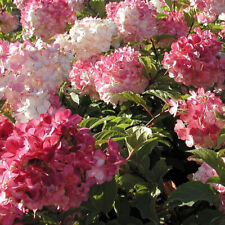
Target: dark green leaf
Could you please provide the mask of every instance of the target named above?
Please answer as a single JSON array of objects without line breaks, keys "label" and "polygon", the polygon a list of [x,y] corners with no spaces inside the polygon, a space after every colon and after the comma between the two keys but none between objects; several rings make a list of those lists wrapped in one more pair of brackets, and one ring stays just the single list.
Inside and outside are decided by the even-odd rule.
[{"label": "dark green leaf", "polygon": [[172,193],[168,201],[170,202],[175,201],[179,201],[179,205],[187,205],[191,206],[196,202],[202,200],[208,201],[210,203],[214,203],[216,202],[218,198],[218,194],[216,193],[215,192],[211,186],[207,184],[203,184],[202,182],[194,181],[192,182],[188,182],[181,185],[174,191]]}]

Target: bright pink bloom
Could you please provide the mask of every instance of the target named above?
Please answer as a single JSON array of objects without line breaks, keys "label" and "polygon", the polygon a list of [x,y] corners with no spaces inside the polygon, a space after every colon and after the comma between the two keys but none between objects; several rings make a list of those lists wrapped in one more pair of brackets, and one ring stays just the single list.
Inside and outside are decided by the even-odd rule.
[{"label": "bright pink bloom", "polygon": [[94,79],[94,75],[95,71],[94,64],[95,64],[97,60],[96,58],[92,58],[92,59],[81,61],[83,60],[78,60],[73,63],[73,67],[69,75],[69,79],[73,87],[74,86],[79,92],[79,93],[83,95],[86,94],[90,95],[91,98],[99,99],[99,96],[96,90]]},{"label": "bright pink bloom", "polygon": [[182,36],[186,36],[188,33],[189,28],[188,27],[186,22],[184,18],[184,15],[182,11],[176,10],[175,12],[171,11],[172,12],[165,12],[163,13],[168,14],[168,16],[160,20],[157,25],[158,27],[158,35],[167,34],[169,34],[175,36],[174,38],[173,38],[162,40],[159,42],[160,46],[167,46],[177,38],[181,37]]},{"label": "bright pink bloom", "polygon": [[198,89],[197,93],[193,91],[190,92],[191,96],[185,101],[179,100],[178,105],[178,113],[177,113],[180,117],[175,126],[175,131],[180,139],[184,140],[189,148],[193,146],[193,145],[197,148],[215,148],[217,142],[218,136],[221,130],[224,126],[225,122],[220,120],[216,118],[216,111],[220,113],[224,111],[221,109],[225,106],[222,102],[220,98],[215,96],[215,94],[210,92],[205,92],[204,89]]},{"label": "bright pink bloom", "polygon": [[225,12],[225,0],[190,0],[192,6],[194,6],[196,8],[209,14],[216,14],[218,15]]},{"label": "bright pink bloom", "polygon": [[118,3],[116,2],[111,2],[106,5],[106,9],[107,17],[111,19],[115,24],[121,36],[126,42],[130,42],[143,41],[143,39],[149,38],[153,37],[156,33],[157,29],[156,28],[156,8],[149,1],[147,2],[143,0],[126,0]]},{"label": "bright pink bloom", "polygon": [[223,43],[218,41],[215,34],[213,34],[209,31],[201,31],[198,27],[195,34],[190,35],[186,38],[187,37],[180,37],[177,42],[173,43],[171,47],[171,51],[169,53],[165,53],[163,61],[162,61],[164,68],[168,70],[169,76],[177,82],[182,83],[187,86],[202,87],[207,88],[211,87],[216,83],[223,83],[224,79],[224,74],[220,72],[219,66],[219,62],[217,58],[218,53]]},{"label": "bright pink bloom", "polygon": [[21,24],[26,30],[30,37],[34,35],[46,41],[50,38],[56,34],[63,33],[65,30],[67,22],[74,22],[76,19],[76,15],[71,6],[69,6],[66,0],[28,0],[25,5],[21,10]]},{"label": "bright pink bloom", "polygon": [[[52,206],[59,207],[63,210],[67,210],[72,207],[76,207],[88,199],[88,193],[92,185],[97,184],[101,184],[106,181],[110,181],[114,175],[118,172],[119,166],[125,162],[120,155],[120,145],[109,139],[107,148],[103,151],[95,148],[95,139],[89,132],[88,128],[80,128],[78,125],[82,118],[78,115],[71,115],[71,110],[57,110],[54,115],[49,114],[42,114],[38,120],[31,120],[25,124],[17,124],[4,142],[2,149],[0,165],[0,190],[5,193],[6,199],[10,199],[13,203],[19,203],[24,207],[30,209],[42,209],[43,206]],[[3,123],[8,123],[6,119]]]}]

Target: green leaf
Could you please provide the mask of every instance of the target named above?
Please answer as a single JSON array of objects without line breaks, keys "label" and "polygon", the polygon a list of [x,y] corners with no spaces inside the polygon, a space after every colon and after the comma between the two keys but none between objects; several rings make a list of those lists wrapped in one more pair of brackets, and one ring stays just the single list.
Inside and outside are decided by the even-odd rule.
[{"label": "green leaf", "polygon": [[163,90],[155,89],[150,89],[152,90],[148,90],[144,92],[144,94],[148,94],[153,95],[159,98],[165,102],[169,99],[176,99],[180,98],[181,95],[180,94],[178,91],[171,89],[173,90],[165,90],[167,91]]},{"label": "green leaf", "polygon": [[150,74],[154,77],[157,73],[157,69],[154,63],[152,63],[152,61],[149,56],[142,56],[138,58],[140,59],[139,60],[144,66],[144,74],[147,78],[149,75]]},{"label": "green leaf", "polygon": [[107,121],[108,121],[112,120],[116,118],[115,116],[107,116],[109,117],[105,117],[101,119],[100,119],[96,122],[90,126],[90,129],[92,129],[106,122]]},{"label": "green leaf", "polygon": [[153,137],[152,132],[152,130],[150,128],[142,126],[135,126],[127,130],[128,138],[127,136],[126,141],[128,148],[129,151],[137,150],[141,147],[148,141]]},{"label": "green leaf", "polygon": [[99,121],[99,118],[92,117],[92,118],[83,119],[80,123],[79,126],[83,127],[87,127],[88,128],[98,121]]},{"label": "green leaf", "polygon": [[133,201],[133,205],[139,210],[142,218],[144,219],[148,219],[152,221],[153,223],[153,224],[157,225],[159,224],[159,220],[157,214],[156,215],[155,204],[155,198],[151,197],[149,193],[144,193],[146,194],[137,194],[134,199]]},{"label": "green leaf", "polygon": [[97,185],[92,188],[90,192],[90,200],[92,204],[98,211],[98,212],[102,212],[107,213],[111,210],[113,206],[112,206],[115,200],[117,192],[117,186],[114,180],[110,182],[106,182],[101,185]]},{"label": "green leaf", "polygon": [[130,174],[125,174],[116,178],[116,182],[122,187],[120,188],[125,188],[127,191],[132,188],[134,188],[134,186],[138,184],[142,184],[146,185],[147,184],[141,177]]},{"label": "green leaf", "polygon": [[132,92],[127,91],[125,92],[124,92],[117,94],[112,95],[115,96],[121,97],[134,102],[137,104],[138,104],[144,107],[144,108],[149,110],[149,106],[148,108],[146,101],[143,98],[143,97],[138,94],[136,94]]},{"label": "green leaf", "polygon": [[217,153],[212,150],[204,149],[198,149],[194,150],[188,151],[196,155],[202,159],[210,166],[214,169],[215,169],[218,174],[220,178],[222,183],[221,184],[225,185],[225,165],[222,158]]},{"label": "green leaf", "polygon": [[76,103],[79,105],[80,102],[79,95],[73,92],[71,94],[70,92],[71,99]]},{"label": "green leaf", "polygon": [[195,20],[193,15],[191,13],[187,12],[183,12],[184,14],[185,20],[187,23],[188,27],[191,27],[193,25],[194,21]]},{"label": "green leaf", "polygon": [[192,182],[188,182],[181,185],[174,191],[172,192],[170,198],[169,196],[168,202],[179,201],[179,205],[186,205],[191,206],[196,202],[202,200],[208,201],[210,203],[214,203],[216,202],[218,198],[218,194],[215,192],[211,186],[207,184],[203,184],[203,183],[198,181],[194,181]]},{"label": "green leaf", "polygon": [[159,159],[151,170],[150,173],[150,179],[154,182],[158,183],[162,182],[162,179],[166,174],[169,170],[170,168],[167,166],[166,161],[165,159],[160,159],[160,161]]},{"label": "green leaf", "polygon": [[225,128],[224,128],[220,131],[219,136],[217,140],[217,144],[216,148],[218,148],[222,145],[221,144],[225,142]]},{"label": "green leaf", "polygon": [[89,1],[89,3],[91,7],[95,12],[97,15],[98,16],[102,18],[106,17],[105,8],[105,1],[103,0],[93,0]]},{"label": "green leaf", "polygon": [[190,225],[194,224],[199,225],[223,225],[225,224],[225,220],[224,215],[223,213],[218,211],[218,210],[209,209],[205,209],[201,211],[193,215],[193,214],[182,222],[182,225]]},{"label": "green leaf", "polygon": [[167,5],[170,9],[172,12],[173,6],[173,0],[165,0],[165,1]]}]

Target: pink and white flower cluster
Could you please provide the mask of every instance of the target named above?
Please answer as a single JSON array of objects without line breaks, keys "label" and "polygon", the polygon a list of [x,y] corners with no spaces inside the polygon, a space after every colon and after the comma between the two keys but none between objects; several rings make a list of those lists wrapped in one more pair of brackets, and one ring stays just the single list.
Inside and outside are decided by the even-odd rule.
[{"label": "pink and white flower cluster", "polygon": [[70,73],[69,78],[71,82],[78,90],[82,94],[90,94],[90,96],[99,98],[107,103],[111,103],[115,105],[120,102],[124,102],[124,99],[117,97],[113,96],[113,94],[120,93],[124,91],[131,91],[135,93],[143,93],[148,84],[149,79],[145,77],[142,73],[143,65],[139,62],[138,58],[141,54],[130,47],[125,47],[117,49],[112,53],[106,56],[102,56],[98,58],[92,58],[92,61],[81,61],[79,60],[74,63],[72,71]]},{"label": "pink and white flower cluster", "polygon": [[154,36],[157,32],[156,17],[156,9],[151,2],[142,0],[127,0],[119,2],[111,2],[106,5],[107,18],[110,18],[115,24],[121,37],[123,38],[125,42],[135,42],[139,41],[140,42],[145,39],[149,39]]},{"label": "pink and white flower cluster", "polygon": [[87,17],[81,20],[77,20],[72,28],[70,29],[69,34],[65,34],[59,35],[56,39],[55,43],[60,44],[61,48],[65,50],[65,51],[69,51],[76,54],[79,59],[87,59],[92,56],[100,54],[100,53],[109,51],[111,43],[113,45],[113,40],[117,35],[116,27],[111,20],[105,19]]},{"label": "pink and white flower cluster", "polygon": [[216,19],[215,15],[219,15],[223,13],[225,13],[225,0],[190,0],[191,6],[194,6],[195,8],[200,10],[201,12],[197,14],[197,18],[199,23],[209,24],[207,23],[212,22]]},{"label": "pink and white flower cluster", "polygon": [[26,31],[29,37],[33,36],[33,35],[38,37],[45,41],[49,41],[50,38],[56,34],[64,33],[66,26],[67,22],[73,23],[76,19],[76,15],[74,10],[72,6],[70,6],[66,0],[26,0],[20,8],[21,12],[21,23],[23,27]]},{"label": "pink and white flower cluster", "polygon": [[13,31],[13,30],[17,29],[18,25],[18,22],[15,16],[14,15],[10,15],[7,11],[0,11],[0,32],[4,33],[8,33]]},{"label": "pink and white flower cluster", "polygon": [[51,105],[51,99],[58,89],[61,84],[67,77],[70,71],[73,57],[60,52],[57,45],[52,46],[37,42],[36,45],[34,43],[27,41],[23,43],[16,42],[14,43],[10,43],[6,41],[0,41],[0,68],[1,72],[0,79],[0,98],[5,99],[13,110],[17,122],[26,122],[31,119],[38,118],[41,113],[46,113]]},{"label": "pink and white flower cluster", "polygon": [[164,39],[159,42],[160,47],[166,47],[170,46],[172,42],[176,40],[176,38],[178,38],[182,36],[186,36],[188,33],[189,28],[188,27],[186,22],[184,18],[184,15],[182,11],[176,10],[174,13],[173,11],[167,12],[166,11],[163,13],[168,15],[168,16],[158,21],[160,22],[157,23],[158,29],[158,35],[167,34],[174,36],[174,37]]},{"label": "pink and white flower cluster", "polygon": [[[120,148],[118,143],[108,140],[108,147],[104,151],[95,148],[95,139],[89,132],[88,128],[81,128],[77,125],[82,119],[78,114],[72,115],[70,110],[57,110],[53,115],[49,113],[43,114],[36,120],[31,120],[27,123],[14,125],[4,116],[0,116],[0,147],[1,145],[0,162],[1,166],[0,173],[0,191],[8,205],[3,203],[0,208],[0,215],[5,214],[9,215],[14,213],[15,217],[19,215],[16,211],[15,207],[11,207],[19,204],[21,209],[28,209],[32,210],[41,209],[45,206],[53,206],[62,210],[67,210],[72,207],[76,207],[88,199],[88,193],[91,186],[112,180],[112,177],[118,172],[119,166],[125,162],[120,155]],[[2,224],[11,224],[12,218],[8,218],[8,223]],[[9,212],[4,212],[6,207]]]},{"label": "pink and white flower cluster", "polygon": [[[177,114],[175,108],[172,110],[174,114],[179,115],[180,119],[177,120],[175,127],[175,131],[180,139],[184,140],[187,146],[190,147],[194,146],[197,148],[215,148],[217,144],[218,135],[224,126],[225,122],[220,120],[216,116],[216,111],[222,114],[224,105],[219,97],[209,91],[205,92],[203,88],[199,88],[197,92],[190,91],[190,96],[186,101],[182,100],[178,101],[176,106],[177,110]],[[168,105],[175,107],[175,104],[170,100]]]},{"label": "pink and white flower cluster", "polygon": [[171,51],[169,53],[165,53],[163,61],[162,61],[164,68],[168,70],[169,76],[177,82],[182,83],[187,86],[201,87],[208,88],[212,87],[215,83],[222,84],[225,78],[225,72],[223,69],[222,62],[218,59],[219,51],[222,47],[222,42],[218,41],[215,34],[211,33],[209,30],[201,31],[198,27],[195,33],[186,37],[180,37],[177,42],[174,42],[171,47]]},{"label": "pink and white flower cluster", "polygon": [[[198,171],[193,175],[193,179],[196,180],[200,181],[204,183],[207,183],[207,180],[211,177],[217,177],[218,175],[216,171],[206,163],[204,162],[198,169]],[[223,185],[214,183],[210,183],[220,194],[219,202],[220,204],[220,210],[224,212],[225,214],[225,187]],[[223,158],[223,159],[225,163],[225,158]]]}]

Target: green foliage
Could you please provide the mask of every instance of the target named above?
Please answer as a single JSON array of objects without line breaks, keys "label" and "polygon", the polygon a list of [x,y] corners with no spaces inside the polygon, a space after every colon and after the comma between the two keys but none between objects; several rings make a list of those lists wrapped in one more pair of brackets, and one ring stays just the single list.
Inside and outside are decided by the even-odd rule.
[{"label": "green foliage", "polygon": [[198,181],[195,181],[191,182],[185,183],[179,186],[176,190],[172,192],[171,196],[169,198],[168,202],[174,202],[175,200],[176,204],[174,205],[186,205],[191,206],[198,201],[202,200],[207,201],[210,203],[214,203],[216,202],[218,198],[218,194],[215,192],[211,186],[207,184],[203,184],[203,183]]},{"label": "green foliage", "polygon": [[218,181],[215,183],[219,183],[225,186],[225,165],[222,158],[219,155],[219,154],[211,150],[205,149],[198,149],[190,151],[190,152],[198,156],[194,158],[197,159],[198,159],[198,157],[203,160],[214,169],[215,169],[218,174],[219,178],[217,179],[214,178],[214,181]]}]

